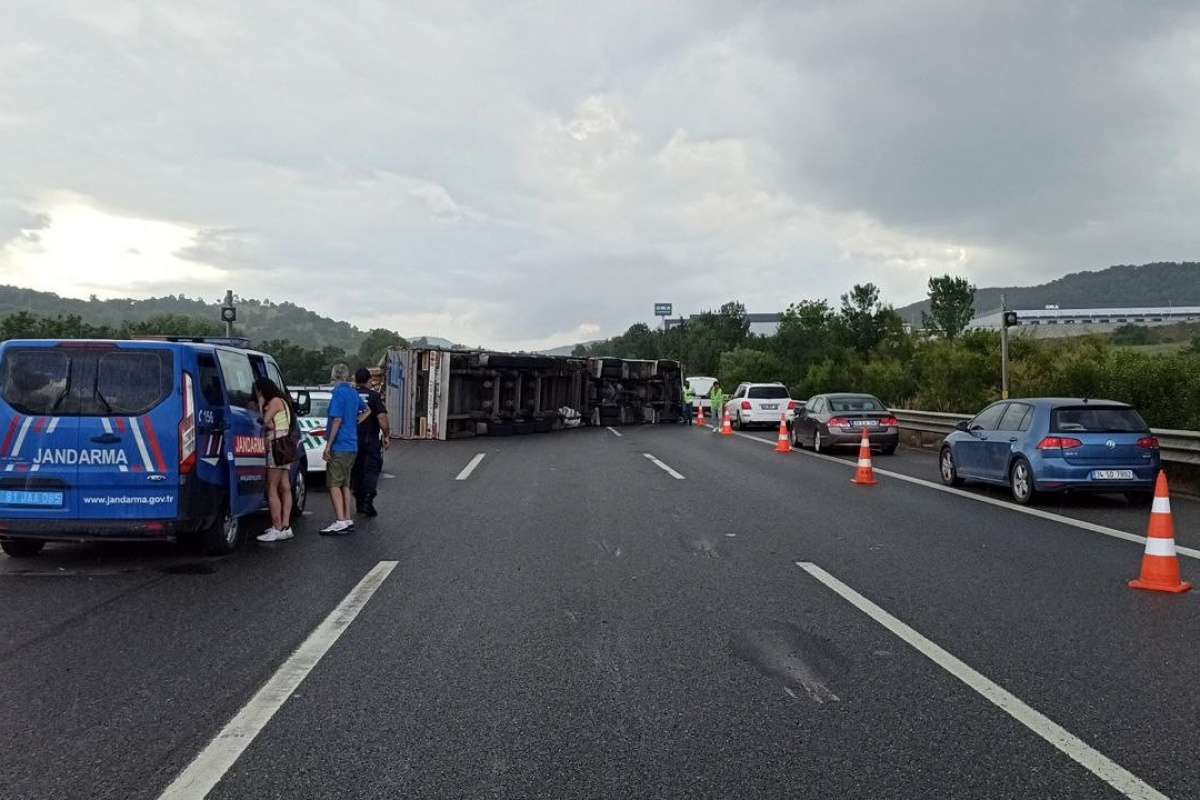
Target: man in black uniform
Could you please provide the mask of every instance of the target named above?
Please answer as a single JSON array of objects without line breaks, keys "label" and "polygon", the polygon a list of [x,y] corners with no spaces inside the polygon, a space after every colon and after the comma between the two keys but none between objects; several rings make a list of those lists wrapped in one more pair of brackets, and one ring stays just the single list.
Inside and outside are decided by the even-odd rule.
[{"label": "man in black uniform", "polygon": [[357,426],[357,454],[352,473],[351,483],[359,512],[371,517],[378,516],[373,502],[377,492],[377,486],[383,464],[382,450],[387,449],[390,443],[390,427],[387,412],[380,393],[370,388],[371,374],[366,368],[359,368],[355,374],[356,387],[368,409],[368,416]]}]

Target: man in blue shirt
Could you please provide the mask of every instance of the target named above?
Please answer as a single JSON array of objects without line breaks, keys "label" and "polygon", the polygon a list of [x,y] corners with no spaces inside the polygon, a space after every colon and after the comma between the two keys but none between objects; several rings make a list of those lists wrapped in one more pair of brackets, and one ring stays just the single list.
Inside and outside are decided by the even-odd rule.
[{"label": "man in blue shirt", "polygon": [[327,464],[326,480],[336,519],[333,523],[320,531],[321,535],[342,535],[355,529],[351,514],[351,475],[358,449],[357,438],[357,426],[369,413],[359,394],[349,382],[349,367],[342,362],[333,366],[330,376],[335,385],[330,401],[326,431],[326,445],[323,456]]}]

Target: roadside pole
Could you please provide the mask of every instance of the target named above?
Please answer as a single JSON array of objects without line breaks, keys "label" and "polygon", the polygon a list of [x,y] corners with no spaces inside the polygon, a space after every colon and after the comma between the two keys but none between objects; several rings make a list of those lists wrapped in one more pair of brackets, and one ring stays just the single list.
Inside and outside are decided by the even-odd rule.
[{"label": "roadside pole", "polygon": [[221,311],[221,317],[225,325],[225,334],[226,338],[233,338],[233,324],[236,319],[236,310],[234,303],[232,290],[227,290]]},{"label": "roadside pole", "polygon": [[1006,401],[1009,397],[1008,349],[1008,330],[1007,307],[1005,295],[1001,293],[1001,339],[1002,399]]}]

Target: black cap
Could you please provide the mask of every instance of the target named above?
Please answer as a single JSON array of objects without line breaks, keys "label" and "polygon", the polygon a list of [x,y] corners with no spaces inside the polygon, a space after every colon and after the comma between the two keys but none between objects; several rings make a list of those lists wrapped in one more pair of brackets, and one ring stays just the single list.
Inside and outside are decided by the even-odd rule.
[{"label": "black cap", "polygon": [[371,379],[371,372],[366,368],[359,367],[355,373],[355,382],[360,385],[369,383]]}]

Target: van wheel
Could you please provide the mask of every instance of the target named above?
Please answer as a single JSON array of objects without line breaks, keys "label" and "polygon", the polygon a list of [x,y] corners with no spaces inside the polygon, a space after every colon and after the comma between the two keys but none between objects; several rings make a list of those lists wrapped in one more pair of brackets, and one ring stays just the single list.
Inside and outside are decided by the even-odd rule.
[{"label": "van wheel", "polygon": [[297,473],[292,489],[293,506],[292,513],[292,517],[300,517],[303,513],[305,509],[307,500],[307,484],[305,471],[301,469]]},{"label": "van wheel", "polygon": [[203,547],[206,554],[213,555],[224,555],[232,552],[236,549],[240,539],[239,519],[227,509],[222,515],[216,518],[203,535]]},{"label": "van wheel", "polygon": [[0,543],[0,548],[8,555],[14,558],[20,558],[33,557],[39,554],[44,546],[45,542],[34,540],[7,540]]}]

